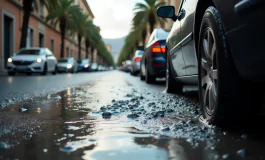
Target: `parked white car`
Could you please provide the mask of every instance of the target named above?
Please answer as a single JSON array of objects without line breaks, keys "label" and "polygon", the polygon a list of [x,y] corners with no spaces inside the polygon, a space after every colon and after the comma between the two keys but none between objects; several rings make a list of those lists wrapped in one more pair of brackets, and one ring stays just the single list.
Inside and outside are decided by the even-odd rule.
[{"label": "parked white car", "polygon": [[15,55],[9,58],[8,57],[7,68],[9,76],[19,72],[22,73],[41,73],[42,75],[46,75],[48,71],[53,73],[51,74],[56,74],[57,70],[57,62],[56,58],[50,50],[46,48],[26,48],[19,50]]},{"label": "parked white car", "polygon": [[58,60],[58,66],[57,64],[58,72],[67,72],[76,73],[78,70],[78,64],[76,60],[72,57],[68,57],[66,58],[62,58]]},{"label": "parked white car", "polygon": [[92,63],[91,67],[91,71],[97,71],[98,70],[98,66],[97,63]]}]

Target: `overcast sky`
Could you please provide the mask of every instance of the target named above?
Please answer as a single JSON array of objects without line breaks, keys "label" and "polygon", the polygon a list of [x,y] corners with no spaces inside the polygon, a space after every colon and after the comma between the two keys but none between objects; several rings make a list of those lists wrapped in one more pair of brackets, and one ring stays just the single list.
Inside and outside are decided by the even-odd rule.
[{"label": "overcast sky", "polygon": [[105,38],[114,39],[122,37],[128,34],[131,27],[131,21],[133,16],[133,12],[132,11],[136,2],[143,2],[143,0],[87,0],[88,3],[95,17],[94,22],[96,25],[100,27],[102,37]]}]

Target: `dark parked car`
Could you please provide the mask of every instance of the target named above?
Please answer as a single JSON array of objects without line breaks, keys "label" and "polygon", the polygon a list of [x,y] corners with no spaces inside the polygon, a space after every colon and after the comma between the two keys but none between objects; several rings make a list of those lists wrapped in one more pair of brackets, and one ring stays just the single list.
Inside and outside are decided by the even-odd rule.
[{"label": "dark parked car", "polygon": [[159,8],[157,12],[158,16],[165,18],[170,18],[175,21],[167,41],[167,76],[166,91],[170,93],[175,92],[181,92],[183,85],[198,84],[199,88],[199,95],[204,117],[209,123],[222,125],[241,120],[245,117],[249,118],[255,115],[259,110],[259,103],[264,93],[263,85],[265,78],[265,37],[265,9],[263,0],[244,1],[236,0],[207,0],[203,1],[193,0],[182,0],[177,16],[173,6],[164,6]]},{"label": "dark parked car", "polygon": [[165,57],[166,45],[166,40],[168,36],[169,32],[164,29],[160,28],[158,28],[153,31],[145,48],[144,55],[143,53],[140,65],[140,76],[141,80],[145,80],[147,84],[148,83],[152,83],[156,81],[156,77],[165,77],[166,75],[166,61]]},{"label": "dark parked car", "polygon": [[87,72],[91,71],[91,64],[89,60],[90,59],[83,59],[79,61],[78,62],[78,71],[83,71]]}]

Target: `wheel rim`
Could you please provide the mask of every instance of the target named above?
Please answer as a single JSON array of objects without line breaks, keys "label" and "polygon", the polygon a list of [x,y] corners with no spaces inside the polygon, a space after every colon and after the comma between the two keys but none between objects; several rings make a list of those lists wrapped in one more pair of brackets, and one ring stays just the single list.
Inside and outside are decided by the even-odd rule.
[{"label": "wheel rim", "polygon": [[216,43],[214,35],[212,29],[208,27],[208,28],[205,29],[203,36],[203,40],[200,45],[201,45],[201,66],[200,75],[201,73],[200,80],[200,85],[201,89],[202,101],[204,108],[208,115],[212,115],[214,111],[216,106],[217,92],[217,73],[218,75],[216,56]]}]

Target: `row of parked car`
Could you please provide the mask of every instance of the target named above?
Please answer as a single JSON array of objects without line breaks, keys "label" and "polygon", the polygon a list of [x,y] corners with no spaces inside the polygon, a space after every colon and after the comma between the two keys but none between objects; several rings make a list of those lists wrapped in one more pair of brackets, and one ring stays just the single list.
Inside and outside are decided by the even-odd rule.
[{"label": "row of parked car", "polygon": [[250,3],[249,1],[215,1],[204,1],[182,0],[177,16],[173,6],[165,6],[158,8],[157,15],[162,18],[169,18],[173,20],[174,24],[169,32],[163,29],[155,29],[150,38],[144,50],[137,50],[133,59],[126,64],[128,69],[124,66],[125,69],[133,74],[139,72],[141,80],[151,83],[155,82],[156,77],[166,77],[166,91],[169,93],[182,93],[183,87],[193,85],[198,87],[198,92],[203,115],[206,120],[211,124],[224,125],[234,122],[239,122],[243,119],[253,117],[259,113],[262,106],[261,103],[264,96],[265,67],[265,41],[264,36],[265,18],[264,5],[263,1],[254,1]]},{"label": "row of parked car", "polygon": [[7,67],[8,73],[9,75],[13,75],[16,73],[39,73],[43,75],[45,75],[48,73],[57,74],[55,73],[67,72],[76,73],[80,71],[90,72],[91,71],[104,71],[109,69],[109,67],[104,67],[106,66],[99,65],[96,63],[91,63],[89,59],[83,59],[78,61],[76,60],[72,57],[62,58],[58,60],[56,58],[52,52],[47,48],[27,48],[19,50],[14,56],[8,58]]}]

